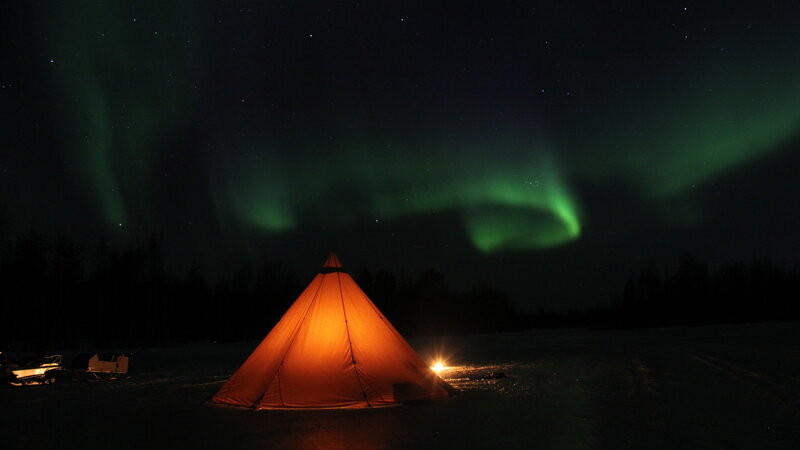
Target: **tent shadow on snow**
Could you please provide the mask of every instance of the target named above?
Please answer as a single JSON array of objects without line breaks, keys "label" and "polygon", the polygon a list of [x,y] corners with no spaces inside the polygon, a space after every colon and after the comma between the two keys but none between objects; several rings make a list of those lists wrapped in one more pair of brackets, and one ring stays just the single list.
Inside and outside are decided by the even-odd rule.
[{"label": "tent shadow on snow", "polygon": [[332,252],[320,271],[270,332],[241,366],[211,399],[212,403],[259,409],[332,408],[362,408],[388,406],[404,403],[423,403],[447,397],[454,392],[419,356],[344,270],[337,256]]}]

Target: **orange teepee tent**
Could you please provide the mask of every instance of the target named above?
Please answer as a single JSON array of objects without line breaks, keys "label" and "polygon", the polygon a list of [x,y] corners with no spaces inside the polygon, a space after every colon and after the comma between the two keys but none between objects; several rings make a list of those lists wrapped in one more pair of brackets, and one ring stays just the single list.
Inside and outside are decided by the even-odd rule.
[{"label": "orange teepee tent", "polygon": [[259,409],[280,408],[351,408],[383,406],[399,403],[429,400],[446,397],[450,389],[423,361],[344,270],[336,255],[331,253],[321,270],[276,325],[243,364],[212,398],[212,402]]}]

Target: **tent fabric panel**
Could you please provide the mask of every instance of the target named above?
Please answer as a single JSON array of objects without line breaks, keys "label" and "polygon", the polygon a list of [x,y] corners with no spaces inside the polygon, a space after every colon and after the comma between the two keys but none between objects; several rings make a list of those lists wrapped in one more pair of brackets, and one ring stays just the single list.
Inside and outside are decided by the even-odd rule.
[{"label": "tent fabric panel", "polygon": [[[417,354],[388,321],[348,274],[338,274],[341,280],[342,293],[350,324],[350,334],[354,353],[359,362],[358,369],[368,389],[374,392],[369,401],[376,403],[390,403],[398,401],[410,401],[445,397],[449,394],[442,387],[442,381]],[[400,391],[404,395],[402,399],[396,398]]]},{"label": "tent fabric panel", "polygon": [[211,400],[217,402],[250,407],[262,397],[270,384],[300,327],[309,307],[317,297],[322,286],[323,276],[318,274],[290,307],[281,319],[256,348],[242,365],[222,387]]},{"label": "tent fabric panel", "polygon": [[281,368],[281,382],[280,387],[283,404],[289,407],[321,407],[346,404],[363,401],[364,396],[354,367],[339,285],[336,273],[324,275],[318,299],[311,307],[304,323],[298,333],[295,344],[288,353]]},{"label": "tent fabric panel", "polygon": [[266,391],[258,402],[254,406],[257,408],[261,409],[265,407],[264,405],[270,405],[273,407],[286,407],[283,403],[281,388],[282,376],[281,369],[279,368],[275,376],[272,380]]}]

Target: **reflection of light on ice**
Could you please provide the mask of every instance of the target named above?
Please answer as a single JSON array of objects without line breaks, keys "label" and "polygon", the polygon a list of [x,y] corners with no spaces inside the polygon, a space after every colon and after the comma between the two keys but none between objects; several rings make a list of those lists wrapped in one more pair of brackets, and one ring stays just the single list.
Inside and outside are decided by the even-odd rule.
[{"label": "reflection of light on ice", "polygon": [[500,365],[472,366],[468,365],[458,366],[444,366],[441,371],[437,371],[441,378],[453,387],[457,389],[485,389],[501,380],[492,377],[493,374],[503,373],[503,379],[507,373],[515,368],[516,364],[502,364]]}]

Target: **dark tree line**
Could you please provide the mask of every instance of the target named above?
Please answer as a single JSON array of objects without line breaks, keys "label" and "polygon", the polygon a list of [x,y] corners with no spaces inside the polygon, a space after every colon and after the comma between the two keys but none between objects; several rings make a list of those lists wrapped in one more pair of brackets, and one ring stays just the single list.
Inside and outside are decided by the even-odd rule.
[{"label": "dark tree line", "polygon": [[356,277],[357,283],[401,333],[411,335],[487,333],[522,329],[523,325],[518,312],[504,292],[482,285],[464,289],[453,289],[447,283],[444,274],[429,268],[416,277],[399,278],[390,272],[381,269],[374,274],[364,268]]},{"label": "dark tree line", "polygon": [[[11,347],[37,351],[47,348],[77,346],[154,346],[206,340],[224,341],[263,338],[297,297],[313,275],[300,279],[290,270],[266,257],[258,264],[245,264],[231,276],[213,284],[209,283],[201,267],[195,264],[182,274],[171,273],[156,239],[132,243],[125,249],[115,250],[102,243],[90,249],[63,237],[52,240],[32,231],[0,248],[0,294],[2,301],[0,320],[0,350]],[[518,326],[515,308],[502,292],[484,286],[457,292],[448,287],[443,274],[429,270],[416,277],[397,278],[387,271],[379,271],[374,275],[365,270],[356,277],[367,294],[402,333],[465,333],[507,330]]]},{"label": "dark tree line", "polygon": [[[262,338],[272,328],[314,275],[298,277],[291,270],[265,256],[259,264],[245,264],[232,275],[212,285],[196,263],[183,273],[173,273],[163,256],[157,239],[132,243],[123,249],[112,249],[102,243],[89,248],[62,237],[50,240],[32,231],[0,247],[0,349],[19,348],[30,350],[75,346],[155,346],[207,340],[224,341]],[[403,335],[484,333],[546,327],[633,327],[800,320],[800,271],[764,260],[724,265],[714,269],[685,255],[674,272],[660,271],[653,263],[629,279],[620,295],[604,306],[585,311],[553,312],[526,312],[517,310],[503,292],[484,285],[456,289],[450,286],[441,272],[429,269],[416,276],[398,276],[385,270],[356,272],[355,280]]]},{"label": "dark tree line", "polygon": [[50,242],[40,234],[30,232],[0,250],[0,294],[2,298],[2,313],[0,317],[0,348],[8,347],[32,350],[76,345],[113,346],[150,346],[193,341],[243,339],[265,334],[299,293],[299,284],[293,273],[277,264],[265,261],[257,269],[252,265],[245,265],[232,277],[210,287],[198,265],[194,264],[183,274],[171,274],[163,258],[159,242],[155,239],[131,244],[123,250],[112,250],[102,243],[89,250],[63,237]]},{"label": "dark tree line", "polygon": [[740,262],[722,265],[714,270],[688,255],[683,255],[676,270],[672,273],[661,273],[653,263],[635,276],[630,276],[615,307],[619,312],[616,322],[620,325],[655,326],[678,324],[693,325],[716,323],[734,323],[800,320],[800,270],[776,264],[768,260],[754,260],[748,263]]},{"label": "dark tree line", "polygon": [[588,327],[611,328],[650,327],[654,326],[747,323],[774,321],[800,321],[800,269],[774,263],[766,259],[731,263],[712,268],[688,255],[682,255],[677,268],[673,272],[658,268],[653,262],[638,273],[630,275],[621,293],[604,306],[594,308],[587,311],[570,311],[564,315],[540,311],[528,314],[524,321],[534,327]]}]

